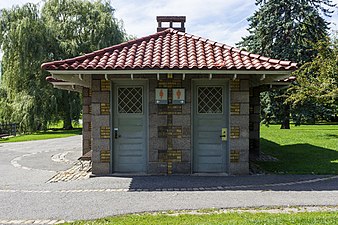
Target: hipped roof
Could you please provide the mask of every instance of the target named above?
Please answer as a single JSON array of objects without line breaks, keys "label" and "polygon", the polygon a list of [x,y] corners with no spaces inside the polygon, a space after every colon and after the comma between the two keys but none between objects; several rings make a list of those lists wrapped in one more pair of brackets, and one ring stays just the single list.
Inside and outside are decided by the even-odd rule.
[{"label": "hipped roof", "polygon": [[69,71],[84,70],[167,70],[234,70],[267,71],[293,70],[297,68],[297,64],[290,61],[283,61],[254,54],[220,43],[182,32],[169,28],[170,29],[120,44],[89,53],[78,57],[57,61],[42,64],[42,68],[50,71],[57,70],[65,70]]}]

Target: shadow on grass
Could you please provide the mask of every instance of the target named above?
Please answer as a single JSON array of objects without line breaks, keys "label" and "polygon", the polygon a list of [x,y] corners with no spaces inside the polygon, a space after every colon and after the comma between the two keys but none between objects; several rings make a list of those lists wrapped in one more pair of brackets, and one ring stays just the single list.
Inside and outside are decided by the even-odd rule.
[{"label": "shadow on grass", "polygon": [[308,144],[280,145],[274,142],[261,138],[261,146],[262,150],[265,154],[270,155],[277,158],[279,161],[269,162],[257,162],[257,164],[261,166],[261,168],[268,172],[280,174],[333,174],[338,175],[338,150],[328,149]]},{"label": "shadow on grass", "polygon": [[337,138],[338,140],[338,135],[332,134],[327,134],[324,136],[328,136],[326,137],[331,139],[332,138]]}]

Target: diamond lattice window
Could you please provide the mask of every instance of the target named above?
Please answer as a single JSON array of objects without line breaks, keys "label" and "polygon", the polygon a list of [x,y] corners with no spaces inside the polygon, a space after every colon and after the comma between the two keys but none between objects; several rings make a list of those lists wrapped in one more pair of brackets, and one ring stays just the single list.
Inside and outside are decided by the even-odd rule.
[{"label": "diamond lattice window", "polygon": [[222,113],[223,111],[223,94],[222,87],[198,87],[198,113],[207,114],[215,114]]},{"label": "diamond lattice window", "polygon": [[132,114],[143,113],[143,92],[142,87],[128,87],[126,88],[118,88],[118,112],[121,113],[128,113]]}]

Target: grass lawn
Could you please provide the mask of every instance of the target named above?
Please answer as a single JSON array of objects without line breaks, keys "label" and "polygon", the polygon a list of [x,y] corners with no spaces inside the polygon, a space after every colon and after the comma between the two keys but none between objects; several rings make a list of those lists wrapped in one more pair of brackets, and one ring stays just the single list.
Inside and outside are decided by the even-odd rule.
[{"label": "grass lawn", "polygon": [[70,130],[64,130],[62,129],[63,125],[63,121],[59,121],[58,123],[50,124],[48,126],[48,130],[46,131],[42,131],[31,134],[26,134],[22,135],[18,134],[17,136],[13,137],[4,138],[0,138],[0,143],[17,142],[30,141],[37,140],[41,140],[57,138],[61,138],[73,136],[82,134],[82,127],[79,123],[73,122],[72,125],[74,129]]},{"label": "grass lawn", "polygon": [[290,130],[280,129],[280,125],[272,125],[269,127],[261,126],[261,150],[266,154],[276,157],[279,160],[275,162],[259,162],[258,165],[264,170],[271,173],[292,174],[338,174],[338,125],[302,125],[297,127],[292,126]]},{"label": "grass lawn", "polygon": [[338,212],[312,212],[290,213],[282,213],[278,214],[270,213],[232,212],[230,213],[219,213],[193,214],[150,214],[144,214],[126,215],[106,218],[90,221],[81,221],[65,224],[82,225],[100,224],[129,225],[159,225],[163,224],[186,225],[201,225],[232,224],[230,225],[269,224],[292,225],[296,224],[307,225],[322,225],[337,224],[338,218]]},{"label": "grass lawn", "polygon": [[42,140],[56,138],[61,138],[68,137],[76,135],[80,135],[82,133],[82,129],[78,128],[76,129],[70,130],[66,130],[58,129],[48,130],[44,132],[39,132],[31,134],[23,135],[19,135],[14,137],[4,138],[0,138],[0,143],[15,142],[29,141],[38,140]]}]

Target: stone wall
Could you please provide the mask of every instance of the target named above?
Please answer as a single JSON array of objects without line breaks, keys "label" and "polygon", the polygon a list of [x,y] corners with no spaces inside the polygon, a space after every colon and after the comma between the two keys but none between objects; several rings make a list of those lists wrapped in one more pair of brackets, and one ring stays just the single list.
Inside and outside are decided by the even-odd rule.
[{"label": "stone wall", "polygon": [[83,123],[82,134],[82,147],[83,145],[82,153],[83,155],[90,151],[91,149],[91,91],[89,88],[85,88],[84,86],[82,93],[83,99],[82,106],[83,104],[83,112],[82,119]]},{"label": "stone wall", "polygon": [[245,174],[249,174],[249,77],[243,76],[238,79],[232,80],[230,83],[230,108],[231,106],[230,113],[230,159],[229,174],[234,175]]},{"label": "stone wall", "polygon": [[92,81],[91,112],[92,127],[91,131],[92,137],[92,163],[93,161],[92,170],[92,174],[108,174],[111,172],[110,167],[110,81],[104,79],[103,76],[95,76]]},{"label": "stone wall", "polygon": [[[182,79],[182,75],[165,76],[161,75],[160,81],[153,77],[149,79],[149,137],[148,160],[147,164],[148,170],[148,174],[160,175],[181,174],[191,174],[192,162],[192,147],[191,114],[192,106],[191,79]],[[91,148],[93,151],[92,162],[93,160],[93,174],[107,174],[111,173],[110,154],[110,137],[111,133],[110,120],[110,81],[106,81],[102,75],[98,75],[93,78],[92,82],[91,97],[89,89],[84,101],[91,101],[91,105],[85,108],[87,114],[91,113],[90,117],[92,124],[85,125],[87,130],[91,130]],[[229,174],[249,174],[249,140],[252,136],[249,130],[249,104],[251,100],[249,102],[249,76],[240,76],[238,79],[230,81],[230,102],[231,106],[230,121],[230,135],[229,139],[230,145],[230,155]],[[161,105],[155,104],[155,89],[161,87],[168,88],[169,105]],[[172,88],[184,88],[186,101],[184,105],[177,105],[171,103]]]},{"label": "stone wall", "polygon": [[[175,75],[175,76],[158,80],[154,79],[150,79],[149,84],[149,135],[149,155],[148,174],[191,174],[191,80],[182,80],[181,75]],[[185,88],[186,103],[182,105],[175,105],[171,103],[172,88]],[[155,104],[155,88],[158,87],[168,88],[168,98],[169,104],[165,105],[159,105]]]}]

